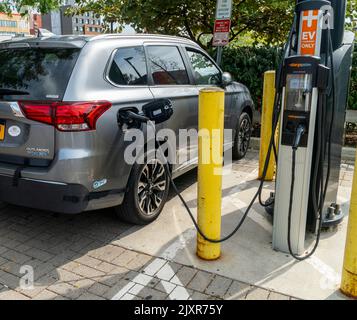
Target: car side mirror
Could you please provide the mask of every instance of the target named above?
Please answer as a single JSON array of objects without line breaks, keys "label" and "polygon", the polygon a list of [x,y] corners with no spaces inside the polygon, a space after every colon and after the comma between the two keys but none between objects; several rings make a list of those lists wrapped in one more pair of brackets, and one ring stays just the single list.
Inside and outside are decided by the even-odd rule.
[{"label": "car side mirror", "polygon": [[228,72],[224,72],[222,75],[222,86],[225,87],[231,84],[233,81],[231,74]]}]

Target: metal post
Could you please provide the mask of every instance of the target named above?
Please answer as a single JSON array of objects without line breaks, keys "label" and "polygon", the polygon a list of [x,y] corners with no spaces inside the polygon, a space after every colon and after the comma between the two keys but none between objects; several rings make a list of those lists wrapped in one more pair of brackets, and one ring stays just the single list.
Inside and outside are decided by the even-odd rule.
[{"label": "metal post", "polygon": [[[270,143],[272,132],[273,110],[274,106],[275,92],[275,71],[267,71],[264,75],[264,80],[263,101],[261,121],[261,135],[260,146],[259,169],[259,174],[258,178],[262,180],[264,167]],[[265,181],[272,181],[274,177],[275,169],[275,159],[272,152],[271,155],[270,160],[265,179]]]},{"label": "metal post", "polygon": [[223,48],[222,46],[218,46],[217,49],[217,57],[216,61],[219,67],[220,65],[221,67],[222,60]]},{"label": "metal post", "polygon": [[357,298],[357,156],[356,158],[354,174],[353,183],[350,206],[349,219],[345,252],[343,271],[342,276],[341,291],[348,296],[352,297]]},{"label": "metal post", "polygon": [[[219,239],[221,231],[221,204],[222,182],[223,152],[224,113],[225,95],[224,90],[217,88],[208,88],[200,91],[199,102],[199,151],[198,174],[198,224],[204,235],[211,239]],[[208,242],[198,233],[197,244],[197,255],[201,258],[207,260],[214,260],[220,258],[220,244]]]}]

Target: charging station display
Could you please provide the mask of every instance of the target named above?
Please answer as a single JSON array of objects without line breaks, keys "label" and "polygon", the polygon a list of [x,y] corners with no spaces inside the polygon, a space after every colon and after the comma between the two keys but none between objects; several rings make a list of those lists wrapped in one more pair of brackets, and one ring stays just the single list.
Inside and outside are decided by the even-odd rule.
[{"label": "charging station display", "polygon": [[301,111],[306,112],[310,110],[311,95],[312,75],[310,74],[287,74],[286,97],[286,102],[285,109],[292,111]]}]

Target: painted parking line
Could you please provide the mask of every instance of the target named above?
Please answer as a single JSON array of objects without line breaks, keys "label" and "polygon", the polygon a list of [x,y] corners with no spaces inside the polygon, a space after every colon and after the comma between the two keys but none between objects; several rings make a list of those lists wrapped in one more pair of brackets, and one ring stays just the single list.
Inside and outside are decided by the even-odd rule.
[{"label": "painted parking line", "polygon": [[[154,259],[149,265],[144,268],[143,273],[139,274],[113,296],[110,300],[131,300],[135,298],[134,294],[138,293],[148,285],[154,278],[154,276],[164,268],[166,273],[170,273],[174,276],[176,272],[172,269],[167,260],[172,260],[176,255],[178,251],[184,248],[189,241],[193,239],[196,234],[195,230],[190,229],[180,235],[179,239],[173,243],[162,253],[161,258]],[[181,283],[174,283],[175,287],[172,291],[172,286],[168,286],[167,281],[161,280],[159,282],[169,296],[170,300],[180,299],[181,300],[188,300],[190,295],[187,290],[183,287]]]},{"label": "painted parking line", "polygon": [[[180,233],[179,238],[175,241],[161,254],[159,258],[154,259],[149,265],[145,267],[143,274],[146,276],[143,280],[143,275],[139,274],[117,293],[113,297],[111,300],[122,300],[120,299],[130,300],[134,299],[136,294],[151,282],[156,274],[164,267],[166,268],[165,272],[175,274],[175,272],[166,261],[172,261],[176,256],[179,251],[185,249],[187,245],[196,235],[196,230],[192,228]],[[185,300],[189,299],[190,294],[187,291],[177,277],[173,276],[175,279],[175,289],[172,290],[172,286],[167,286],[167,281],[160,280],[161,285],[165,290],[171,300],[178,299]],[[247,175],[245,180],[240,182],[234,189],[234,193],[239,193],[250,180],[257,176],[258,170],[255,170]],[[239,205],[237,202],[235,204],[241,207],[245,204],[239,201]]]}]

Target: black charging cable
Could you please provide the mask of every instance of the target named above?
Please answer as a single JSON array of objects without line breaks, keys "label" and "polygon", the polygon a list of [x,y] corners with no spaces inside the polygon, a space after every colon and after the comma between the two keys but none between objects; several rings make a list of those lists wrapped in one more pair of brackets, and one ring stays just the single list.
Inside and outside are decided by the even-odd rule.
[{"label": "black charging cable", "polygon": [[[256,193],[247,208],[243,216],[233,231],[228,235],[220,239],[212,239],[206,236],[199,226],[191,210],[183,197],[177,187],[172,176],[170,166],[164,153],[162,150],[162,145],[158,143],[158,147],[157,149],[160,153],[165,170],[168,177],[171,185],[175,193],[179,198],[187,211],[197,231],[202,237],[205,240],[212,243],[220,243],[226,241],[235,235],[241,227],[245,221],[250,211],[256,200],[261,193],[264,185],[265,179],[267,172],[275,139],[275,134],[277,126],[279,122],[280,109],[280,94],[277,92],[275,96],[275,103],[274,110],[277,110],[273,125],[272,132],[267,155],[266,160],[264,166],[262,178],[260,182],[259,187]],[[136,121],[143,123],[145,122],[150,124],[156,132],[155,125],[149,118],[143,115],[138,114],[128,110],[123,116],[125,120]]]},{"label": "black charging cable", "polygon": [[328,142],[328,162],[327,166],[326,179],[324,189],[324,197],[325,199],[328,187],[328,183],[330,178],[331,166],[331,154],[332,140],[332,136],[333,128],[335,120],[335,111],[337,105],[336,102],[336,98],[335,77],[334,61],[333,52],[334,52],[333,48],[333,44],[332,40],[331,31],[328,33],[329,41],[330,62],[331,68],[331,74],[332,82],[331,80],[332,92],[332,109],[330,125],[329,129]]},{"label": "black charging cable", "polygon": [[[228,240],[234,236],[239,230],[245,221],[251,209],[263,188],[264,182],[264,178],[266,175],[271,155],[273,142],[271,141],[275,139],[274,129],[271,139],[267,156],[267,160],[265,163],[263,173],[263,178],[260,183],[258,190],[249,204],[244,213],[243,216],[233,231],[226,236],[220,239],[212,239],[207,236],[200,228],[191,210],[182,196],[175,183],[172,177],[171,169],[163,153],[160,144],[157,149],[159,150],[163,159],[165,171],[168,176],[173,189],[175,193],[179,198],[187,211],[197,231],[203,239],[209,242],[214,243],[221,243]],[[276,128],[278,121],[277,121],[274,126],[276,130]]]},{"label": "black charging cable", "polygon": [[[220,239],[212,239],[206,236],[197,223],[191,210],[178,189],[173,179],[170,166],[163,152],[160,143],[158,149],[161,155],[165,170],[174,191],[181,201],[189,215],[197,231],[204,240],[213,243],[220,243],[228,240],[238,232],[245,221],[253,205],[258,198],[261,205],[265,207],[271,205],[271,203],[264,203],[261,198],[263,188],[267,171],[271,157],[271,153],[273,152],[277,161],[278,157],[275,142],[275,134],[280,117],[281,111],[281,95],[279,86],[281,82],[282,72],[282,61],[277,76],[277,88],[274,100],[273,120],[272,127],[272,132],[268,150],[264,166],[262,178],[257,191],[245,211],[241,219],[233,231],[226,236]],[[322,222],[322,216],[318,213],[319,225],[317,239],[314,248],[311,253],[303,257],[298,256],[293,253],[291,246],[291,220],[293,199],[295,179],[296,154],[302,135],[304,134],[305,128],[301,126],[298,129],[295,139],[295,143],[293,148],[292,165],[292,180],[290,193],[289,214],[288,241],[290,254],[296,259],[301,261],[310,257],[316,250],[319,244]],[[323,172],[323,167],[324,157],[320,154],[324,154],[323,142],[323,111],[318,113],[321,118],[319,122],[319,153],[318,167],[315,171],[316,177],[313,178],[315,187],[319,181],[319,201],[314,201],[317,212],[322,212],[324,200],[323,193],[323,186],[322,179],[317,179],[317,171]],[[293,29],[291,29],[288,42],[287,42],[282,59],[284,60],[288,49],[291,44]],[[145,118],[154,128],[155,126],[148,118]],[[323,104],[320,98],[320,109],[323,109]],[[140,119],[136,117],[135,120],[142,121],[143,117]],[[327,179],[326,184],[329,184]]]},{"label": "black charging cable", "polygon": [[[316,251],[320,243],[323,221],[323,212],[330,175],[331,161],[332,131],[335,118],[336,97],[335,88],[335,77],[333,57],[333,46],[331,33],[331,29],[329,29],[327,37],[328,41],[326,56],[330,55],[332,91],[332,112],[329,130],[328,141],[325,140],[325,134],[326,112],[324,105],[327,101],[327,96],[326,92],[320,95],[319,100],[317,114],[317,141],[314,174],[312,182],[312,201],[315,214],[317,230],[315,244],[310,252],[303,256],[299,256],[293,253],[291,242],[291,236],[292,210],[294,191],[295,177],[296,157],[297,147],[293,147],[292,156],[292,174],[289,205],[288,220],[288,242],[289,252],[293,258],[299,261],[303,261],[311,257]],[[328,160],[326,178],[325,183],[323,178],[324,172],[325,155],[326,151],[325,147],[327,142],[328,146]]]},{"label": "black charging cable", "polygon": [[[292,209],[293,207],[295,179],[296,160],[296,156],[297,152],[300,142],[300,140],[304,132],[304,128],[299,127],[295,136],[295,140],[294,145],[292,148],[292,162],[291,181],[290,194],[288,216],[288,232],[287,239],[289,252],[293,258],[299,261],[303,261],[307,259],[313,255],[319,245],[322,219],[321,212],[321,205],[323,208],[323,199],[317,200],[315,197],[316,192],[313,193],[313,197],[314,209],[316,207],[316,214],[318,215],[319,227],[318,233],[314,247],[311,252],[303,256],[296,255],[293,250],[291,242]],[[322,138],[323,114],[322,115],[323,104],[320,96],[320,102],[318,106],[317,114],[319,118],[317,121],[318,125],[317,130],[317,147],[315,163],[315,168],[312,186],[313,190],[314,191],[316,190],[318,179],[318,173],[321,168],[321,163],[324,163],[321,161],[322,151]],[[322,195],[322,190],[320,190],[320,195]],[[321,172],[319,176],[321,177]],[[319,183],[320,187],[322,185]]]},{"label": "black charging cable", "polygon": [[[189,215],[197,231],[204,240],[213,243],[221,243],[226,241],[233,237],[240,229],[245,221],[252,207],[257,199],[258,198],[262,205],[266,206],[261,199],[261,196],[271,157],[272,152],[274,151],[277,160],[277,156],[275,142],[275,134],[279,122],[281,111],[281,98],[280,87],[283,70],[283,63],[292,41],[293,27],[289,34],[288,40],[285,46],[281,64],[280,64],[276,80],[276,91],[274,100],[273,115],[272,132],[269,144],[269,147],[264,165],[262,177],[257,191],[245,211],[242,218],[231,233],[220,239],[211,239],[201,230],[193,214],[177,187],[172,177],[171,169],[163,152],[159,143],[158,149],[163,159],[165,171],[169,178],[172,187],[176,195],[178,196]],[[296,13],[294,17],[294,23],[296,20]]]},{"label": "black charging cable", "polygon": [[[331,152],[331,129],[329,136],[329,156],[328,173],[324,188],[323,181],[323,170],[325,149],[324,148],[324,122],[325,114],[322,97],[320,97],[318,107],[318,113],[319,117],[318,124],[318,142],[313,182],[313,199],[314,209],[318,223],[318,229],[316,238],[316,242],[312,251],[308,254],[304,256],[298,256],[293,253],[291,242],[291,226],[292,210],[295,180],[296,154],[301,139],[306,129],[302,126],[299,127],[296,134],[292,157],[292,174],[289,206],[288,227],[288,243],[290,254],[297,260],[302,261],[312,256],[315,252],[319,244],[322,226],[322,214],[329,177]],[[189,215],[197,231],[204,240],[213,243],[221,243],[231,238],[238,232],[245,221],[253,205],[258,198],[261,205],[266,207],[272,203],[264,203],[261,198],[266,175],[272,153],[273,151],[277,161],[278,157],[275,142],[275,135],[281,112],[281,94],[277,85],[274,103],[272,133],[261,180],[257,191],[245,211],[241,219],[233,231],[226,236],[220,239],[212,239],[206,236],[199,226],[191,210],[176,185],[173,179],[170,166],[161,148],[161,144],[157,147],[161,155],[165,170],[174,191],[181,201]],[[333,110],[330,128],[332,128],[334,122],[335,94],[333,59],[333,53],[331,35],[331,30],[329,35],[331,62],[333,94]],[[292,29],[289,35],[289,39],[284,51],[283,61],[292,39]],[[277,83],[280,83],[280,79],[282,75],[282,63],[279,69]],[[150,123],[155,127],[148,118],[144,118]],[[140,122],[144,119],[135,118]]]},{"label": "black charging cable", "polygon": [[[318,104],[320,107],[318,111],[319,118],[318,121],[318,130],[317,128],[318,136],[317,140],[318,142],[317,149],[318,158],[316,159],[317,169],[314,173],[312,188],[316,191],[318,181],[319,185],[319,189],[320,189],[318,193],[314,192],[313,196],[314,208],[318,202],[316,211],[318,226],[317,234],[315,243],[313,249],[307,254],[303,256],[296,255],[293,250],[291,242],[292,209],[294,196],[295,175],[296,159],[296,155],[298,147],[297,143],[292,149],[292,162],[291,183],[289,204],[288,221],[288,236],[287,236],[289,252],[293,258],[299,261],[303,261],[311,257],[316,251],[318,247],[320,240],[321,236],[322,224],[323,219],[322,214],[324,204],[323,191],[323,184],[322,173],[324,160],[323,153],[323,149],[322,145],[324,140],[323,135],[323,129],[322,129],[324,125],[323,120],[323,104],[322,102]],[[301,130],[299,134],[297,131],[296,136],[301,135]],[[317,179],[317,176],[320,176],[320,179]],[[317,173],[320,171],[320,174]]]}]

